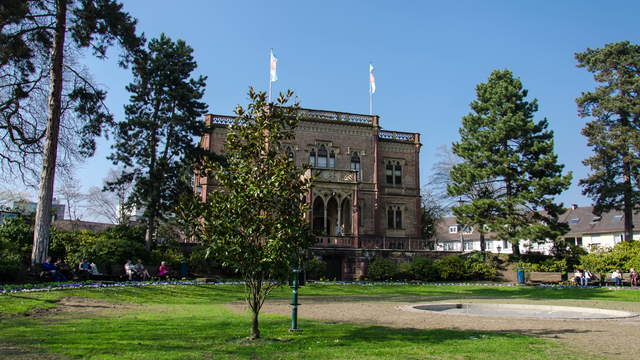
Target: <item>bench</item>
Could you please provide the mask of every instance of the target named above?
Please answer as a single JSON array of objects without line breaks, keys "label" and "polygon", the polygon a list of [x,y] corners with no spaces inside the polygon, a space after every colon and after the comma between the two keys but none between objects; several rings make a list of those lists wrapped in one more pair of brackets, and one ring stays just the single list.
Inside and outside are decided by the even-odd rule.
[{"label": "bench", "polygon": [[561,272],[527,272],[526,275],[528,282],[543,283],[559,283],[563,281]]},{"label": "bench", "polygon": [[[630,285],[630,281],[631,277],[630,278],[630,273],[622,273],[622,286],[629,285]],[[605,284],[608,285],[615,285],[615,281],[610,277],[607,277],[605,281]]]}]

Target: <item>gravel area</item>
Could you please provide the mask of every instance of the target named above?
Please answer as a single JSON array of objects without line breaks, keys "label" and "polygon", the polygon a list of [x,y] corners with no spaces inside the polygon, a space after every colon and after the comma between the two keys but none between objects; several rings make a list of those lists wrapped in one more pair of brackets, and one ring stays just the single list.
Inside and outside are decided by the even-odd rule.
[{"label": "gravel area", "polygon": [[[317,298],[301,297],[298,311],[301,318],[312,319],[327,322],[346,322],[402,328],[431,329],[448,329],[515,333],[557,340],[578,352],[585,352],[611,359],[637,359],[640,352],[640,317],[610,320],[540,319],[525,319],[503,318],[497,315],[489,317],[442,314],[427,312],[418,313],[401,309],[407,305],[434,302],[434,298],[424,298],[412,297],[405,299],[394,298],[390,301],[379,300],[374,301],[363,298],[341,298],[335,301],[329,298]],[[640,303],[568,300],[471,299],[441,298],[439,302],[490,303],[549,305],[586,307],[640,312]],[[262,312],[286,315],[290,314],[289,301],[274,300],[266,302]],[[247,310],[245,305],[238,303],[229,306],[239,311]]]}]

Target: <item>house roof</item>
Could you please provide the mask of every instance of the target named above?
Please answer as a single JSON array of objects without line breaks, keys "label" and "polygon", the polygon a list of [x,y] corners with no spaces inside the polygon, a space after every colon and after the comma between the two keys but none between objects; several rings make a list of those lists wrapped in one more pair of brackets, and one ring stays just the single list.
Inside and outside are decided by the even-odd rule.
[{"label": "house roof", "polygon": [[[570,230],[565,236],[580,236],[586,234],[590,234],[624,232],[624,217],[622,211],[612,211],[604,213],[600,216],[593,214],[594,208],[590,206],[581,207],[573,206],[560,216],[560,221],[568,223]],[[449,233],[449,227],[457,224],[456,216],[448,216],[440,219],[436,227],[436,238],[440,241],[461,241],[460,231],[453,234]],[[479,232],[474,228],[471,234],[463,234],[465,240],[479,240]],[[633,214],[633,220],[634,224],[640,224],[640,214]],[[495,237],[495,233],[485,233],[486,239],[490,239]]]}]

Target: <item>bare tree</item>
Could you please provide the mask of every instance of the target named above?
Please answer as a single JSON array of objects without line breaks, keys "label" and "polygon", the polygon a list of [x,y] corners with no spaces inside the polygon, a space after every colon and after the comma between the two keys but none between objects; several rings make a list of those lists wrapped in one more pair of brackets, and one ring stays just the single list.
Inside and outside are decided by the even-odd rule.
[{"label": "bare tree", "polygon": [[[96,187],[91,187],[87,194],[87,200],[90,205],[89,210],[91,214],[95,215],[115,224],[127,224],[131,218],[130,211],[132,207],[129,202],[128,199],[133,187],[133,182],[118,182],[117,180],[121,178],[123,173],[122,169],[111,169],[103,181],[104,188]],[[108,190],[106,187],[110,184]]]},{"label": "bare tree", "polygon": [[72,171],[68,173],[62,173],[59,179],[61,180],[56,191],[59,197],[63,199],[66,206],[66,209],[69,220],[76,221],[80,221],[85,213],[86,205],[85,201],[87,196],[82,192],[82,188],[79,181]]},{"label": "bare tree", "polygon": [[448,213],[451,207],[455,205],[458,199],[449,195],[447,191],[447,186],[451,183],[450,174],[452,167],[461,162],[461,159],[454,154],[453,153],[450,146],[444,145],[437,146],[436,155],[438,159],[434,164],[431,171],[432,173],[427,182],[427,189],[423,189],[423,193],[429,194],[428,198],[437,203],[444,213]]}]

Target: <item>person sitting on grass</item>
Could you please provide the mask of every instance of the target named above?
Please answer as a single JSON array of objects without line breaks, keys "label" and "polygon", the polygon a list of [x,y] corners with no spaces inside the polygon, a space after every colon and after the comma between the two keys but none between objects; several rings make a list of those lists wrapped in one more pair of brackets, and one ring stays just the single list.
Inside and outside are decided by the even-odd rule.
[{"label": "person sitting on grass", "polygon": [[166,279],[168,278],[170,272],[168,267],[167,266],[165,261],[162,261],[160,266],[158,269],[158,274],[157,274],[159,278]]},{"label": "person sitting on grass", "polygon": [[135,275],[136,276],[137,275],[135,266],[130,259],[128,259],[125,264],[124,267],[124,269],[129,281],[132,281]]},{"label": "person sitting on grass", "polygon": [[611,276],[611,278],[615,283],[616,286],[621,286],[622,284],[622,275],[618,269],[614,270]]},{"label": "person sitting on grass", "polygon": [[141,259],[139,259],[138,258],[137,263],[135,266],[135,270],[140,277],[141,275],[143,280],[147,280],[150,278],[150,274],[149,273],[144,266]]},{"label": "person sitting on grass", "polygon": [[51,257],[47,257],[45,262],[41,264],[43,272],[45,272],[51,275],[53,281],[59,282],[63,282],[68,280],[67,279],[60,271],[60,270],[57,265],[53,262]]}]

